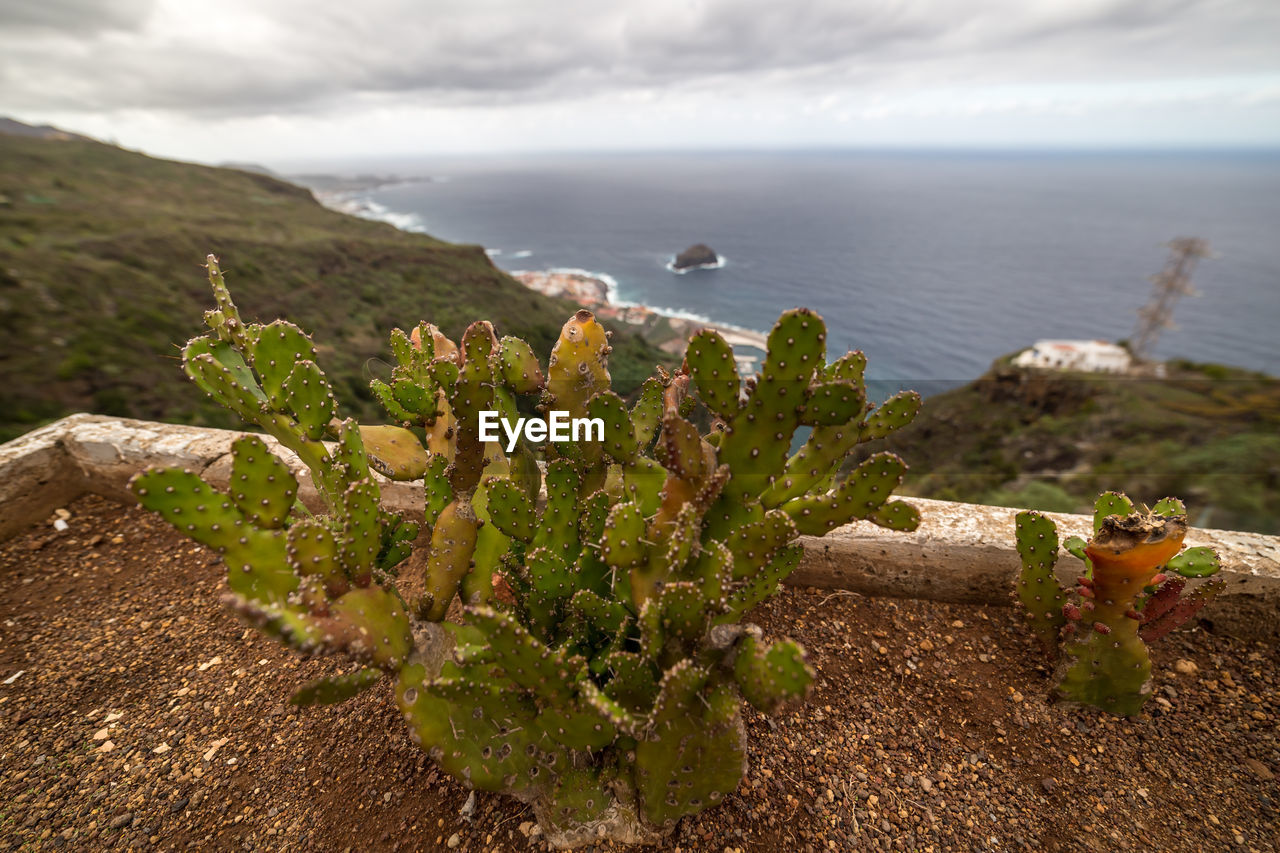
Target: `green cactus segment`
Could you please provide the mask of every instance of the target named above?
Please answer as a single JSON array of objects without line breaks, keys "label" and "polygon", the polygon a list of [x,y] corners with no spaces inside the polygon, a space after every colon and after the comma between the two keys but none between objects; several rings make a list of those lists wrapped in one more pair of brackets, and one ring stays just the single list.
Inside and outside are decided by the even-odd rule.
[{"label": "green cactus segment", "polygon": [[446,473],[448,461],[442,454],[432,454],[423,475],[425,503],[424,521],[429,527],[435,525],[441,512],[453,499],[453,492]]},{"label": "green cactus segment", "polygon": [[272,407],[278,409],[283,407],[285,399],[284,383],[297,362],[306,360],[315,361],[316,352],[310,338],[296,326],[287,322],[278,320],[260,329],[252,349],[253,368],[260,378],[262,387]]},{"label": "green cactus segment", "polygon": [[[399,366],[408,370],[415,370],[423,366],[431,360],[433,345],[429,337],[423,342],[426,347],[425,351],[416,347],[408,334],[399,328],[393,328],[389,337],[389,343],[393,356]],[[414,378],[422,379],[420,374]]]},{"label": "green cactus segment", "polygon": [[541,489],[542,475],[536,457],[522,440],[510,457],[510,479],[521,488],[524,494],[532,496],[538,495]]},{"label": "green cactus segment", "polygon": [[569,603],[569,611],[572,616],[580,621],[586,633],[601,639],[611,639],[619,634],[627,620],[627,609],[617,600],[605,598],[590,589],[582,589],[573,595]]},{"label": "green cactus segment", "polygon": [[336,413],[336,399],[326,377],[314,361],[304,360],[296,363],[284,382],[283,391],[285,406],[294,416],[304,436],[314,442],[324,437],[326,428]]},{"label": "green cactus segment", "polygon": [[255,601],[282,601],[297,588],[298,579],[289,568],[286,559],[286,541],[283,532],[255,527],[229,497],[215,490],[192,472],[170,468],[166,469],[150,469],[135,476],[130,483],[131,490],[143,506],[158,513],[176,528],[191,538],[216,550],[228,566],[228,585],[236,593]]},{"label": "green cactus segment", "polygon": [[296,522],[290,526],[287,535],[287,558],[289,567],[301,577],[316,577],[322,581],[329,596],[336,597],[347,591],[349,584],[340,559],[340,549],[332,531],[320,521],[305,519]]},{"label": "green cactus segment", "polygon": [[546,472],[546,486],[547,502],[541,518],[541,524],[534,540],[536,546],[543,547],[564,560],[570,561],[576,558],[579,543],[578,534],[578,495],[579,477],[572,463],[567,460],[557,460],[549,465]]},{"label": "green cactus segment", "polygon": [[703,402],[713,413],[726,420],[732,420],[737,413],[740,405],[741,383],[732,348],[717,331],[709,329],[703,329],[691,337],[686,352],[686,361],[694,383]]},{"label": "green cactus segment", "polygon": [[338,425],[338,440],[334,447],[334,460],[339,473],[344,481],[348,484],[370,479],[370,471],[358,423],[349,418]]},{"label": "green cactus segment", "polygon": [[383,573],[398,574],[396,567],[412,553],[412,544],[417,538],[420,528],[418,523],[405,520],[394,514],[384,514],[382,528],[381,545],[376,565]]},{"label": "green cactus segment", "polygon": [[1096,534],[1101,529],[1104,519],[1114,515],[1127,516],[1135,512],[1134,506],[1127,496],[1114,492],[1104,492],[1095,503],[1093,529]]},{"label": "green cactus segment", "polygon": [[1052,520],[1036,511],[1019,512],[1015,520],[1017,549],[1020,555],[1022,567],[1017,586],[1017,596],[1024,608],[1033,633],[1048,653],[1057,649],[1061,630],[1066,623],[1063,606],[1066,601],[1066,591],[1062,588],[1053,571],[1057,561],[1059,544],[1056,526]]},{"label": "green cactus segment", "polygon": [[768,353],[755,387],[730,423],[720,443],[719,461],[730,466],[734,476],[726,486],[726,496],[731,499],[760,494],[784,469],[791,438],[800,422],[800,410],[815,370],[825,368],[825,325],[819,316],[806,309],[795,309],[782,315],[771,331],[768,340]]},{"label": "green cactus segment", "polygon": [[1086,562],[1088,569],[1088,558],[1086,554],[1087,543],[1082,537],[1076,536],[1069,536],[1062,543],[1062,548],[1079,559]]},{"label": "green cactus segment", "polygon": [[801,449],[789,459],[781,475],[761,496],[761,501],[766,508],[774,508],[791,499],[806,494],[831,476],[836,467],[861,440],[859,429],[844,425],[815,427]]},{"label": "green cactus segment", "polygon": [[359,660],[392,672],[404,664],[413,648],[413,642],[408,615],[397,596],[378,586],[349,591],[330,603],[324,614],[309,614],[295,605],[253,601],[237,597],[233,603],[242,618],[263,632],[306,654],[345,652]]},{"label": "green cactus segment", "polygon": [[705,598],[696,584],[688,582],[667,583],[641,606],[638,621],[641,632],[641,650],[646,656],[657,659],[667,643],[674,643],[682,653],[689,648],[689,644],[700,637],[706,626]]},{"label": "green cactus segment", "polygon": [[882,438],[887,436],[896,430],[909,424],[920,410],[923,400],[917,392],[909,391],[899,393],[888,399],[862,423],[860,439],[866,441]]},{"label": "green cactus segment", "polygon": [[[482,486],[476,490],[471,503],[477,518],[481,523],[478,531],[470,570],[463,577],[461,588],[464,603],[471,605],[488,603],[493,593],[493,575],[511,546],[511,540],[492,520],[490,509],[490,492],[488,487]],[[489,483],[506,481],[489,479]]]},{"label": "green cactus segment", "polygon": [[384,673],[376,668],[368,667],[341,676],[323,677],[312,681],[296,690],[289,700],[290,704],[301,707],[316,705],[327,705],[345,701],[374,686],[383,678]]},{"label": "green cactus segment", "polygon": [[424,476],[429,462],[429,455],[415,435],[408,430],[400,427],[386,425],[382,426],[359,426],[360,436],[371,466],[390,479],[401,481],[415,480]]},{"label": "green cactus segment", "polygon": [[917,529],[921,521],[921,515],[918,509],[905,501],[897,500],[886,502],[868,515],[867,520],[887,529],[902,532],[910,532]]},{"label": "green cactus segment", "polygon": [[389,671],[400,668],[414,647],[408,613],[397,596],[377,586],[366,588],[354,589],[337,599],[331,606],[326,623],[337,628],[333,633],[343,647],[351,653]]},{"label": "green cactus segment", "polygon": [[1168,587],[1173,587],[1173,595],[1169,596],[1167,603],[1157,611],[1153,610],[1151,599],[1144,609],[1142,624],[1139,629],[1139,634],[1144,642],[1154,642],[1189,621],[1206,605],[1226,588],[1226,583],[1221,579],[1215,579],[1198,586],[1187,596],[1179,597],[1184,582],[1179,579],[1171,579],[1157,591],[1156,596]]},{"label": "green cactus segment", "polygon": [[524,394],[536,392],[543,387],[545,380],[537,360],[530,346],[524,341],[518,338],[508,336],[501,339],[497,355],[497,373],[501,380],[516,393]]},{"label": "green cactus segment", "polygon": [[[792,518],[799,533],[807,535],[822,535],[837,527],[856,519],[866,519],[882,506],[895,488],[901,483],[907,467],[895,453],[879,453],[867,459],[830,493],[819,496],[808,495],[790,500],[781,506],[781,510]],[[902,523],[909,523],[910,516],[901,517]]]},{"label": "green cactus segment", "polygon": [[524,689],[536,691],[549,698],[566,699],[572,695],[574,686],[585,673],[585,662],[579,657],[571,657],[563,649],[553,650],[538,640],[511,615],[488,607],[469,608],[468,613],[471,623],[483,631],[496,656],[495,662],[515,684]]},{"label": "green cactus segment", "polygon": [[1216,552],[1213,548],[1206,546],[1200,546],[1189,548],[1170,559],[1165,568],[1183,577],[1192,578],[1208,577],[1217,573],[1221,568],[1221,562]]},{"label": "green cactus segment", "polygon": [[529,593],[524,603],[530,626],[540,636],[549,640],[559,632],[563,605],[571,598],[576,589],[576,566],[544,547],[538,547],[528,552],[525,557],[525,568]]},{"label": "green cactus segment", "polygon": [[709,540],[703,543],[702,549],[691,566],[688,575],[694,579],[700,587],[711,615],[719,615],[727,604],[726,596],[733,581],[734,554],[723,543],[713,540]]},{"label": "green cactus segment", "polygon": [[740,643],[733,667],[735,680],[743,696],[756,708],[767,713],[774,713],[781,705],[804,700],[815,676],[813,669],[807,664],[804,649],[796,642],[789,640],[778,641],[766,647],[752,635],[746,635]]},{"label": "green cactus segment", "polygon": [[441,678],[425,683],[426,669],[419,663],[402,668],[396,690],[397,703],[409,726],[411,738],[425,749],[442,769],[475,788],[519,794],[533,788],[542,781],[539,763],[542,755],[535,741],[538,736],[533,724],[534,712],[522,697],[505,696],[500,682],[480,677],[470,669],[464,673],[447,663]]},{"label": "green cactus segment", "polygon": [[576,700],[566,708],[551,706],[541,710],[534,724],[562,746],[577,750],[595,750],[610,745],[617,736],[617,731],[611,720],[592,703],[584,700]]},{"label": "green cactus segment", "polygon": [[[603,536],[609,513],[611,509],[609,495],[602,491],[597,491],[580,501],[579,528],[580,541],[593,546],[600,542]],[[599,549],[594,547],[590,550],[594,552]]]},{"label": "green cactus segment", "polygon": [[[653,663],[650,659],[638,653],[626,651],[614,651],[605,656],[603,669],[610,677],[604,688],[604,694],[611,700],[615,702],[629,714],[647,714],[658,694],[659,684]],[[626,729],[625,720],[614,719],[616,726]]]},{"label": "green cactus segment", "polygon": [[798,567],[804,552],[803,547],[798,544],[792,544],[778,550],[767,564],[754,576],[730,593],[724,610],[724,614],[716,619],[717,624],[728,624],[739,620],[749,611],[777,593],[777,586]]},{"label": "green cactus segment", "polygon": [[857,388],[860,395],[865,399],[865,381],[864,377],[868,359],[862,351],[850,351],[823,369],[823,378],[829,381],[838,381],[852,384]]},{"label": "green cactus segment", "polygon": [[623,473],[623,490],[628,498],[639,506],[643,514],[648,515],[655,513],[662,502],[662,495],[668,472],[658,463],[646,457],[638,457]]},{"label": "green cactus segment", "polygon": [[367,586],[381,548],[382,531],[378,487],[369,480],[352,484],[343,495],[342,514],[343,519],[341,561],[348,575],[359,586]]},{"label": "green cactus segment", "polygon": [[431,537],[431,548],[426,567],[423,616],[429,621],[437,622],[443,619],[463,577],[470,569],[480,524],[468,500],[454,500],[443,509],[434,524]]},{"label": "green cactus segment", "polygon": [[471,324],[464,333],[461,348],[462,356],[460,380],[466,382],[476,381],[492,384],[494,380],[494,368],[491,362],[499,350],[499,344],[492,326],[488,321],[478,321]]},{"label": "green cactus segment", "polygon": [[598,394],[588,403],[587,417],[601,419],[604,424],[603,448],[611,458],[625,464],[635,457],[639,447],[630,416],[622,399],[610,390]]},{"label": "green cactus segment", "polygon": [[1054,698],[1064,701],[1093,705],[1114,714],[1128,716],[1139,714],[1150,693],[1150,657],[1138,634],[1138,622],[1122,616],[1105,624],[1109,631],[1103,633],[1085,623],[1080,638],[1066,643],[1058,670]]},{"label": "green cactus segment", "polygon": [[739,711],[740,703],[734,690],[727,683],[707,690],[707,672],[685,660],[665,675],[648,732],[636,745],[636,787],[645,816],[657,826],[670,826],[681,817],[701,810],[736,789],[745,771],[745,742]]},{"label": "green cactus segment", "polygon": [[[217,402],[231,410],[250,423],[256,423],[263,417],[266,398],[247,368],[239,369],[243,362],[237,353],[232,359],[230,349],[224,344],[211,346],[206,339],[196,339],[188,344],[184,354],[184,370],[191,379]],[[208,351],[226,347],[223,352],[224,358],[218,360]]]},{"label": "green cactus segment", "polygon": [[1186,517],[1187,511],[1184,502],[1179,499],[1171,497],[1166,497],[1157,502],[1150,512],[1154,515],[1172,518],[1180,516]]},{"label": "green cactus segment", "polygon": [[657,378],[650,378],[643,383],[631,410],[631,418],[637,441],[641,447],[646,447],[652,442],[662,418],[663,406],[663,385]]},{"label": "green cactus segment", "polygon": [[538,521],[533,504],[527,494],[514,481],[502,479],[488,479],[486,483],[488,514],[494,525],[507,536],[525,543],[532,542],[538,530]]},{"label": "green cactus segment", "polygon": [[424,425],[432,423],[442,412],[442,401],[435,384],[429,377],[422,386],[403,378],[396,378],[393,385],[389,387],[389,399],[386,391],[379,391],[375,379],[371,387],[390,414],[406,424],[413,425]]},{"label": "green cactus segment", "polygon": [[862,416],[865,410],[866,401],[862,389],[854,383],[836,381],[819,383],[809,387],[805,403],[801,423],[812,426],[837,426],[846,424]]},{"label": "green cactus segment", "polygon": [[601,557],[611,567],[617,569],[628,569],[641,563],[646,557],[647,551],[644,541],[646,533],[646,522],[640,507],[632,503],[621,503],[614,506],[607,518],[601,543]]},{"label": "green cactus segment", "polygon": [[406,425],[414,423],[418,420],[416,413],[408,410],[396,399],[395,389],[379,379],[373,379],[370,383],[370,390],[390,417],[399,423]]},{"label": "green cactus segment", "polygon": [[275,529],[282,528],[293,507],[297,495],[298,483],[288,467],[269,451],[265,443],[256,436],[244,436],[232,443],[232,467],[230,485],[230,495],[235,506],[241,510],[252,524],[260,528]]},{"label": "green cactus segment", "polygon": [[557,777],[548,814],[544,813],[552,822],[555,827],[581,827],[599,820],[616,801],[609,793],[611,785],[606,773],[600,770],[585,770],[573,768],[561,772]]},{"label": "green cactus segment", "polygon": [[778,510],[771,510],[759,520],[738,528],[724,541],[725,546],[734,555],[732,569],[734,580],[745,580],[756,576],[766,566],[777,551],[795,538],[797,532],[795,524],[787,514]]}]

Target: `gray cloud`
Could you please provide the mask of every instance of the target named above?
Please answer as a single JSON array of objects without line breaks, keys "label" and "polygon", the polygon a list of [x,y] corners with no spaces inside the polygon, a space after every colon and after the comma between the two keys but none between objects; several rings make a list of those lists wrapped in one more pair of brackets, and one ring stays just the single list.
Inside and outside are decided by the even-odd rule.
[{"label": "gray cloud", "polygon": [[196,13],[183,3],[45,1],[6,3],[0,21],[0,110],[106,111],[128,109],[243,115],[322,111],[346,104],[390,100],[440,106],[504,104],[519,100],[551,100],[625,90],[715,90],[728,96],[777,91],[967,84],[1070,83],[1280,73],[1280,5],[1272,0],[981,0],[940,3],[853,0],[789,3],[772,0],[652,0],[645,2],[476,3],[381,0],[332,5],[292,0],[216,4]]},{"label": "gray cloud", "polygon": [[81,35],[116,30],[130,31],[139,29],[148,17],[154,5],[153,0],[99,0],[93,3],[82,0],[8,0],[0,6],[0,33],[20,33],[29,37],[32,33],[48,32]]}]

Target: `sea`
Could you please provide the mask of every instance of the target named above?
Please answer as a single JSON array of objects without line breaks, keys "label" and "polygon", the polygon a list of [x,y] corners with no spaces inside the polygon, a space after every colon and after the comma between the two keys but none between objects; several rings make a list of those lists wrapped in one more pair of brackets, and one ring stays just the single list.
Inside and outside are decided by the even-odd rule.
[{"label": "sea", "polygon": [[[1193,271],[1195,291],[1176,303],[1173,326],[1161,334],[1154,355],[1229,364],[1280,375],[1280,152],[1077,152],[795,151],[530,155],[480,158],[434,158],[371,166],[418,179],[358,193],[368,215],[444,239],[486,246],[494,263],[505,270],[568,268],[589,271],[613,283],[617,300],[766,332],[781,311],[805,305],[825,317],[831,357],[853,348],[867,352],[871,379],[934,392],[978,377],[999,357],[1046,338],[1119,340],[1132,336],[1139,308],[1153,295],[1149,278],[1166,264],[1168,240],[1186,236],[1208,239],[1214,253]],[[694,243],[709,244],[722,259],[720,268],[677,273],[669,268],[674,255]]]}]

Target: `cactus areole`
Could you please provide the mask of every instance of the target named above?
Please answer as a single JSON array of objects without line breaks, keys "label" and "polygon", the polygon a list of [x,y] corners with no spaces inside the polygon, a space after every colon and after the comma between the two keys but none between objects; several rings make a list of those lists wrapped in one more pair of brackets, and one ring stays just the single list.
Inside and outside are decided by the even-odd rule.
[{"label": "cactus areole", "polygon": [[[314,515],[298,501],[299,483],[260,437],[249,435],[235,442],[230,489],[222,493],[183,469],[148,469],[130,484],[141,503],[220,554],[228,569],[228,605],[243,619],[301,653],[337,655],[351,664],[340,674],[300,686],[291,700],[298,705],[338,703],[388,679],[412,740],[468,787],[509,794],[531,805],[549,841],[564,848],[607,838],[626,843],[661,840],[678,822],[734,793],[748,766],[742,700],[767,713],[805,698],[814,676],[803,648],[791,640],[768,641],[743,615],[772,596],[801,559],[800,534],[818,535],[858,518],[895,530],[914,530],[920,518],[913,507],[890,498],[906,467],[893,453],[873,454],[837,480],[841,464],[857,445],[910,423],[921,399],[909,391],[873,407],[865,397],[863,354],[853,351],[827,363],[823,319],[806,309],[787,311],[777,321],[760,374],[743,383],[727,342],[711,329],[694,334],[679,372],[658,371],[628,403],[609,388],[609,335],[588,310],[567,321],[544,369],[528,345],[477,321],[455,343],[429,323],[391,332],[392,375],[370,383],[389,423],[365,426],[343,417],[308,336],[289,322],[245,323],[212,256],[207,265],[217,307],[205,314],[210,333],[186,344],[183,368],[199,387],[302,458],[326,511]],[[407,519],[382,507],[374,474],[421,484],[424,511]],[[543,419],[520,416],[520,397],[536,400]],[[802,448],[789,454],[794,432],[810,430]]]},{"label": "cactus areole", "polygon": [[1187,529],[1185,507],[1178,499],[1166,498],[1149,511],[1138,513],[1125,495],[1108,492],[1097,499],[1093,536],[1087,543],[1075,536],[1063,543],[1066,550],[1085,561],[1085,573],[1070,593],[1061,586],[1053,572],[1060,548],[1055,524],[1038,512],[1022,512],[1016,517],[1017,545],[1023,563],[1016,593],[1034,633],[1050,656],[1058,659],[1051,698],[1066,702],[1093,705],[1118,715],[1136,715],[1150,696],[1151,663],[1146,645],[1191,619],[1224,586],[1219,579],[1203,582],[1184,597],[1186,578],[1205,578],[1219,571],[1218,556],[1206,546],[1182,550]]}]

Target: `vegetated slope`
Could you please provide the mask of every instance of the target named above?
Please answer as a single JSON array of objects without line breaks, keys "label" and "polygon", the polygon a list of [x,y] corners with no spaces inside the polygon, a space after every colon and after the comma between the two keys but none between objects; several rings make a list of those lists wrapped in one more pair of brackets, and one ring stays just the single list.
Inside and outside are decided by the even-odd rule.
[{"label": "vegetated slope", "polygon": [[1003,360],[980,379],[964,387],[928,398],[914,423],[880,444],[901,453],[911,467],[903,492],[917,496],[1059,511],[1087,511],[1101,490],[1120,490],[1149,505],[1169,494],[1185,499],[1194,525],[1280,534],[1280,381],[1262,374],[1216,365],[1172,362],[1165,379],[1073,374],[1016,369]]},{"label": "vegetated slope", "polygon": [[[525,337],[544,360],[574,304],[537,295],[494,267],[479,246],[456,245],[326,210],[305,189],[259,174],[159,160],[96,142],[0,135],[0,441],[69,412],[82,411],[221,426],[241,426],[237,418],[216,406],[183,377],[179,359],[182,343],[205,331],[201,315],[214,304],[202,265],[206,253],[218,254],[245,320],[288,318],[312,334],[346,414],[377,421],[384,417],[368,391],[369,374],[387,370],[389,330],[430,320],[456,339],[471,321],[489,318],[500,333]],[[618,386],[629,391],[668,357],[621,329],[615,333],[611,366]]]}]

